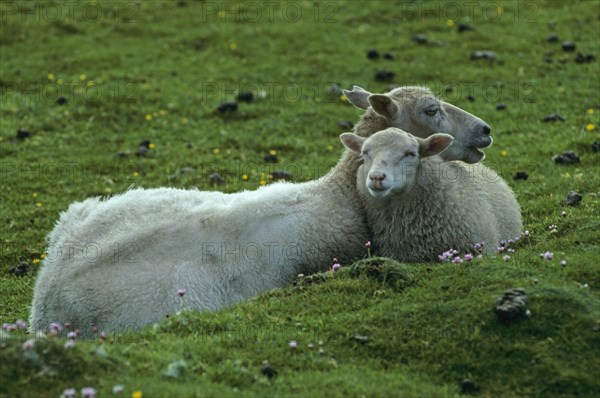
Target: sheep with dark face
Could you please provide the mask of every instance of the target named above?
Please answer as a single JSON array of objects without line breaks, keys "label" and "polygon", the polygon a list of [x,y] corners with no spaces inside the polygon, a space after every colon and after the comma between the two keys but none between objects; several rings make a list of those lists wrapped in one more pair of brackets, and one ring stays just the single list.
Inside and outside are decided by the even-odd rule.
[{"label": "sheep with dark face", "polygon": [[396,128],[389,128],[366,138],[350,133],[341,134],[341,139],[345,146],[361,156],[363,162],[357,173],[357,188],[363,199],[368,222],[372,230],[375,249],[378,254],[404,261],[416,261],[433,260],[446,249],[451,248],[464,252],[472,249],[475,243],[484,242],[487,253],[492,251],[500,240],[516,239],[519,235],[522,227],[520,208],[512,191],[496,173],[481,164],[470,165],[460,162],[443,160],[438,154],[443,154],[455,140],[449,134],[434,134],[424,139],[414,136]]},{"label": "sheep with dark face", "polygon": [[398,127],[418,137],[425,138],[435,133],[441,133],[450,134],[454,139],[453,144],[440,155],[445,160],[461,160],[467,163],[476,163],[482,160],[485,155],[480,149],[492,145],[491,128],[481,119],[453,105],[436,98],[428,88],[417,86],[400,87],[384,94],[373,94],[355,85],[352,91],[344,90],[344,94],[353,105],[366,111],[355,128],[355,133],[360,136],[368,137],[376,132],[389,127]]}]

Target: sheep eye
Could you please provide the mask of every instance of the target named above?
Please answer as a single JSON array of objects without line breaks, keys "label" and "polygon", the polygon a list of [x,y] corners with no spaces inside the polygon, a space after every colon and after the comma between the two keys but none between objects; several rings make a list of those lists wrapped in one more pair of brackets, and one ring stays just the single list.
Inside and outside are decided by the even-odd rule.
[{"label": "sheep eye", "polygon": [[405,154],[405,156],[408,156],[413,157],[411,156],[416,156],[416,152],[412,151],[406,151]]},{"label": "sheep eye", "polygon": [[368,151],[364,151],[362,152],[361,152],[360,156],[363,157],[367,157],[368,155]]},{"label": "sheep eye", "polygon": [[439,108],[435,107],[434,108],[430,108],[425,111],[426,114],[430,116],[434,116],[439,110]]}]

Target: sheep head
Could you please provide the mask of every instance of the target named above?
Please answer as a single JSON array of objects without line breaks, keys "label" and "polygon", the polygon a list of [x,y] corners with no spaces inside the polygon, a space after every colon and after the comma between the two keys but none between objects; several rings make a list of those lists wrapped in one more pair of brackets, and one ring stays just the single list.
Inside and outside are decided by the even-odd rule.
[{"label": "sheep head", "polygon": [[344,90],[344,94],[353,105],[386,120],[391,127],[395,127],[405,130],[418,137],[425,138],[435,133],[445,133],[454,137],[454,142],[441,156],[446,160],[461,160],[467,163],[476,163],[482,160],[486,155],[479,149],[492,145],[491,129],[483,120],[449,103],[440,100],[428,89],[424,87],[399,87],[385,94],[373,94],[358,86],[354,86],[351,91]]},{"label": "sheep head", "polygon": [[400,193],[410,190],[417,178],[417,168],[421,159],[442,153],[453,143],[453,136],[446,134],[435,134],[423,139],[396,128],[388,128],[367,138],[351,133],[344,133],[340,137],[344,145],[361,156],[363,163],[360,167],[357,176],[358,191],[369,194],[374,197],[384,197],[392,193]]}]

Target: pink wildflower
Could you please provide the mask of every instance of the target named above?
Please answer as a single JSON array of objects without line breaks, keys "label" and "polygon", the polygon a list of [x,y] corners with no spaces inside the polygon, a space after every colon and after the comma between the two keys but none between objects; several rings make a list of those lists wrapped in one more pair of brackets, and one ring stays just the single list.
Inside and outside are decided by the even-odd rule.
[{"label": "pink wildflower", "polygon": [[338,263],[336,263],[332,265],[332,271],[336,272],[337,271],[340,269],[341,265]]},{"label": "pink wildflower", "polygon": [[510,260],[510,256],[508,255],[504,255],[503,258],[504,261],[506,262]]},{"label": "pink wildflower", "polygon": [[183,297],[186,293],[186,289],[184,288],[179,288],[181,289],[177,289],[177,295],[180,295],[178,296]]},{"label": "pink wildflower", "polygon": [[15,323],[18,329],[23,330],[27,328],[27,325],[25,321],[19,319],[19,320],[15,321],[17,322]]},{"label": "pink wildflower", "polygon": [[371,243],[372,242],[368,241],[364,244],[365,248],[370,249],[371,245]]},{"label": "pink wildflower", "polygon": [[459,264],[463,262],[463,261],[460,256],[455,256],[452,261],[452,263]]},{"label": "pink wildflower", "polygon": [[75,398],[77,393],[76,392],[75,388],[68,388],[63,391],[62,396],[64,398]]},{"label": "pink wildflower", "polygon": [[119,384],[117,385],[115,385],[112,389],[113,394],[119,394],[124,391],[124,386]]},{"label": "pink wildflower", "polygon": [[95,398],[96,394],[96,392],[95,388],[91,387],[85,387],[81,389],[81,394],[83,398]]},{"label": "pink wildflower", "polygon": [[473,259],[473,255],[470,253],[468,253],[464,255],[464,260],[468,261],[472,261]]},{"label": "pink wildflower", "polygon": [[293,340],[289,342],[289,347],[293,350],[295,350],[297,347],[297,342],[294,340]]},{"label": "pink wildflower", "polygon": [[67,340],[65,344],[64,343],[64,348],[66,349],[70,349],[74,347],[75,346],[75,342],[72,340]]},{"label": "pink wildflower", "polygon": [[540,258],[542,258],[546,260],[552,260],[553,258],[553,253],[549,251],[547,251],[545,252],[540,254]]}]

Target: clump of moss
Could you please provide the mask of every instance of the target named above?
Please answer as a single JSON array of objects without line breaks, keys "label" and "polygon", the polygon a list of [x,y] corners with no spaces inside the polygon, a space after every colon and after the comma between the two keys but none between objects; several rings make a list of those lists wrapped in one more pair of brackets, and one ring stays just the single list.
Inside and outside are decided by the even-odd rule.
[{"label": "clump of moss", "polygon": [[414,272],[409,265],[404,264],[388,258],[378,257],[371,257],[359,261],[353,264],[350,268],[350,275],[354,278],[367,278],[375,280],[384,285],[396,291],[401,291],[415,284],[415,277]]}]

